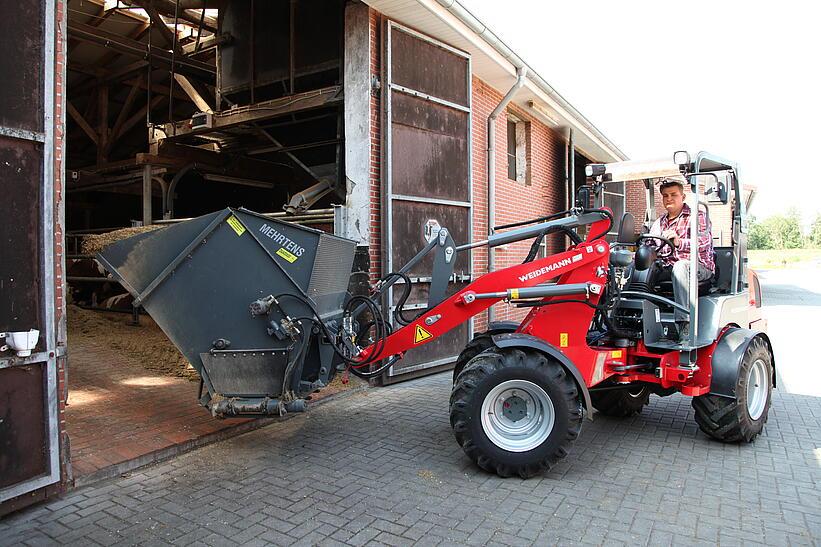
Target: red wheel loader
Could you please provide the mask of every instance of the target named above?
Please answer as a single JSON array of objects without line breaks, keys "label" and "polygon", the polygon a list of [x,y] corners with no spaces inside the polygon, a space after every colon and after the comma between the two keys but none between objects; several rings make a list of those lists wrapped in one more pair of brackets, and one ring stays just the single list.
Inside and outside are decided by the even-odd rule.
[{"label": "red wheel loader", "polygon": [[[651,395],[666,396],[678,392],[691,397],[697,423],[704,433],[723,442],[753,441],[766,422],[776,378],[772,349],[760,311],[761,295],[757,277],[747,270],[744,197],[735,164],[703,152],[693,158],[679,151],[671,161],[587,165],[588,182],[580,187],[574,209],[496,229],[486,240],[456,245],[447,227],[429,223],[425,230],[427,243],[404,268],[386,275],[367,295],[351,296],[346,291],[355,243],[242,210],[231,209],[125,240],[106,248],[97,259],[134,295],[198,370],[202,378],[200,402],[218,417],[266,415],[305,409],[305,396],[325,385],[334,374],[347,370],[366,379],[380,375],[410,350],[428,343],[501,301],[531,310],[521,323],[493,323],[465,347],[455,366],[449,416],[457,442],[478,466],[501,476],[529,477],[546,470],[567,455],[593,409],[605,415],[627,416],[641,411]],[[692,273],[689,306],[678,304],[659,274],[658,248],[672,243],[644,234],[636,237],[631,214],[615,220],[611,210],[595,206],[609,183],[645,184],[647,204],[646,224],[654,217],[653,185],[669,176],[686,181],[690,208],[720,206],[730,211],[725,243],[715,247],[716,274],[701,285]],[[448,288],[458,253],[478,247],[494,247],[522,240],[534,240],[524,263],[488,273],[448,296]],[[409,318],[404,307],[412,286],[406,272],[430,254],[434,255],[428,306]],[[571,242],[567,251],[536,259],[543,238],[552,233],[564,234]],[[387,295],[401,282],[404,287],[391,314],[384,312]],[[698,248],[697,215],[691,215],[691,248]],[[692,254],[691,272],[696,272],[697,253]],[[686,315],[686,330],[675,318]]]}]

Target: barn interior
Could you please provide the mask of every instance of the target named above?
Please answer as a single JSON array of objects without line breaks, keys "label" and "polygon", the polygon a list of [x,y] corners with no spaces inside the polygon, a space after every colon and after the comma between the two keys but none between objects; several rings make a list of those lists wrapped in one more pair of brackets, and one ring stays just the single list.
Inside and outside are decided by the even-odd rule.
[{"label": "barn interior", "polygon": [[345,203],[343,100],[344,0],[313,2],[309,0],[69,0],[66,99],[66,279],[68,286],[68,334],[71,345],[68,407],[74,475],[91,477],[114,464],[156,452],[170,445],[216,434],[227,425],[212,418],[197,405],[196,375],[149,317],[131,304],[131,297],[97,265],[92,256],[103,246],[127,235],[229,207],[241,207],[327,231],[334,231],[334,204]]}]

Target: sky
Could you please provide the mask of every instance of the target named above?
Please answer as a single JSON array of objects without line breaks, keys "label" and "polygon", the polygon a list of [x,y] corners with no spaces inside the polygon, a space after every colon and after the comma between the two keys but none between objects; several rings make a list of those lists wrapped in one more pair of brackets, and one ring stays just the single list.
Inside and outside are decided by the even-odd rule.
[{"label": "sky", "polygon": [[821,174],[817,169],[821,146],[821,4],[818,0],[773,2],[724,0],[675,2],[643,1],[612,1],[459,0],[631,159],[663,158],[682,148],[694,153],[703,149],[737,162],[742,183],[757,185],[758,191],[750,213],[761,219],[796,207],[807,224],[821,212]]}]

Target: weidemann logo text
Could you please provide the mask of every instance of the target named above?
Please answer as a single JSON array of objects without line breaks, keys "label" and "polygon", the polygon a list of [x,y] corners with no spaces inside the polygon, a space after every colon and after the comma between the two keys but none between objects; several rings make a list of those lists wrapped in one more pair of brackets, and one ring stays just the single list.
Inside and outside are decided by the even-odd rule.
[{"label": "weidemann logo text", "polygon": [[582,254],[578,254],[572,257],[564,259],[530,272],[526,274],[519,276],[519,280],[522,282],[536,278],[562,267],[569,265],[582,259]]}]

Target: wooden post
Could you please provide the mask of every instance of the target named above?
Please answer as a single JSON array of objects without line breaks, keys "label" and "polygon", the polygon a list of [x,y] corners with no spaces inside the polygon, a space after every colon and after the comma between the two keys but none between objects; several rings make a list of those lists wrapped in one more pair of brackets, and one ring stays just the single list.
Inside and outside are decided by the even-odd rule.
[{"label": "wooden post", "polygon": [[102,84],[98,86],[98,126],[97,131],[98,135],[97,150],[97,164],[101,165],[107,162],[107,155],[109,138],[108,115],[109,89],[108,84]]},{"label": "wooden post", "polygon": [[147,226],[152,224],[152,195],[151,191],[152,179],[152,167],[149,163],[143,166],[142,183],[142,196],[143,226]]}]

